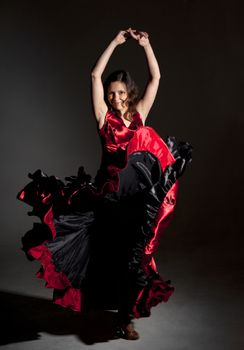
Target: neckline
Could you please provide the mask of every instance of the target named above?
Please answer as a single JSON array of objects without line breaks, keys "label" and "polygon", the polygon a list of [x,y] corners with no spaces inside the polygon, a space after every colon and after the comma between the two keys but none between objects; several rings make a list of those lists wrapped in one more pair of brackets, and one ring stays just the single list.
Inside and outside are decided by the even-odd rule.
[{"label": "neckline", "polygon": [[115,114],[116,113],[111,112],[114,116],[120,120],[122,121],[120,122],[124,125],[123,126],[130,130],[132,129],[130,129],[132,125],[135,121],[135,117],[139,112],[137,111],[136,110],[132,116],[132,120],[128,126],[126,125],[123,119]]},{"label": "neckline", "polygon": [[103,126],[99,129],[98,129],[100,133],[101,131],[104,127],[106,123],[108,114],[111,114],[116,118],[120,120],[123,126],[129,130],[132,130],[130,129],[131,125],[135,122],[135,117],[138,113],[140,117],[140,115],[138,111],[135,111],[135,112],[132,117],[133,117],[133,119],[128,126],[128,128],[126,125],[124,121],[121,117],[118,117],[115,113],[108,109],[106,113]]},{"label": "neckline", "polygon": [[117,117],[121,119],[123,125],[128,129],[130,128],[132,123],[134,122],[134,117],[133,120],[129,123],[128,127],[125,123],[124,121],[121,117]]}]

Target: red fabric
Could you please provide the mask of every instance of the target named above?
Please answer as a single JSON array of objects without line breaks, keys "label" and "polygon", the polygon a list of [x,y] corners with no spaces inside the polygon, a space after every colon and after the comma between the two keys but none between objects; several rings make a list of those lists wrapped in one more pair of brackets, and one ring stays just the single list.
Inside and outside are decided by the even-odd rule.
[{"label": "red fabric", "polygon": [[[150,241],[146,244],[145,254],[150,255],[154,253],[157,249],[160,243],[160,239],[162,235],[169,225],[173,217],[173,213],[175,208],[178,189],[178,180],[171,188],[167,194],[159,210],[154,224],[152,228],[153,234],[154,234]],[[155,271],[157,270],[154,267]]]},{"label": "red fabric", "polygon": [[53,215],[52,206],[51,206],[45,215],[43,220],[49,227],[51,231],[53,238],[53,240],[56,236],[56,232],[55,227],[53,221]]},{"label": "red fabric", "polygon": [[136,130],[143,125],[141,118],[137,111],[133,116],[133,120],[127,128],[122,119],[118,117],[109,110],[106,114],[103,127],[99,131],[102,143],[107,152],[115,152],[119,148],[125,150],[129,141],[133,136]]},{"label": "red fabric", "polygon": [[[36,274],[37,277],[46,280],[45,288],[52,288],[62,290],[62,293],[59,293],[59,296],[54,297],[54,303],[62,306],[71,308],[72,310],[80,312],[81,310],[81,306],[82,294],[81,290],[73,288],[71,283],[63,272],[57,272],[52,262],[52,256],[50,250],[46,247],[45,242],[38,246],[33,247],[28,250],[28,254],[30,255],[41,263],[41,268]],[[54,225],[52,220],[53,218],[52,208],[51,207],[45,216],[46,220],[47,219],[45,223],[49,226],[54,236],[56,236]]]},{"label": "red fabric", "polygon": [[164,141],[162,139],[151,127],[146,127],[146,126],[138,129],[129,143],[127,153],[128,155],[134,152],[139,151],[145,151],[149,152],[158,158],[160,162],[163,171],[169,164],[174,162],[175,160]]},{"label": "red fabric", "polygon": [[51,254],[47,247],[46,247],[44,243],[40,245],[29,249],[28,254],[29,254],[37,260],[41,262],[42,266],[42,267],[36,274],[38,278],[40,278],[45,279],[47,288],[64,289],[71,286],[70,282],[65,275],[61,272],[56,272],[51,259]]},{"label": "red fabric", "polygon": [[57,296],[54,295],[54,303],[61,306],[66,308],[70,308],[74,311],[80,312],[82,311],[83,303],[83,295],[81,291],[81,290],[73,288],[69,288],[62,291],[61,295]]}]

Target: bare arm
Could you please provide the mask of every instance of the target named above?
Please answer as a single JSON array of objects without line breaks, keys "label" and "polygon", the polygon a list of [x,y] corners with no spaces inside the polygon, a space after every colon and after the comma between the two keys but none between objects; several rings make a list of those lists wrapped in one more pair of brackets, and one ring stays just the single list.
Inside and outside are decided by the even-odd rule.
[{"label": "bare arm", "polygon": [[108,108],[105,102],[104,97],[104,92],[102,80],[102,75],[111,56],[115,48],[126,41],[128,36],[126,35],[127,31],[120,31],[114,39],[110,43],[102,54],[99,58],[93,69],[91,73],[92,89],[92,100],[95,116],[99,124],[99,128],[102,127],[106,113]]},{"label": "bare arm", "polygon": [[145,32],[140,32],[130,29],[129,31],[132,37],[137,40],[141,46],[143,46],[147,60],[149,72],[150,76],[143,96],[137,105],[137,109],[143,119],[144,123],[146,119],[155,99],[159,85],[160,77],[161,77],[160,72],[159,66],[148,38],[148,34]]}]

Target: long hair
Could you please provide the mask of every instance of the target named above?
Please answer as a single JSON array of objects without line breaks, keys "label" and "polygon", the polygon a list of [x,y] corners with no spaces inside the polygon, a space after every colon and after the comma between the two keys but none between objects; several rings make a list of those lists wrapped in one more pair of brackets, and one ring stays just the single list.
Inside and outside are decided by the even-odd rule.
[{"label": "long hair", "polygon": [[128,109],[125,114],[125,119],[129,120],[127,121],[132,121],[132,115],[136,110],[135,111],[136,104],[138,101],[138,95],[139,93],[138,88],[136,84],[127,71],[123,70],[117,70],[115,71],[109,75],[103,84],[104,90],[104,98],[107,105],[109,109],[116,113],[117,111],[113,109],[113,108],[110,104],[107,97],[108,93],[108,89],[111,82],[119,81],[125,84],[126,85],[128,97],[126,101],[128,104]]}]

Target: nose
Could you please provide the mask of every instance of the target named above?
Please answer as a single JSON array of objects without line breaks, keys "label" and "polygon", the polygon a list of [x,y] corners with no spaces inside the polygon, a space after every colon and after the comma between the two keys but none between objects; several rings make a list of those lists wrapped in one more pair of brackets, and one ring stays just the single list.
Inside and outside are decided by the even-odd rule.
[{"label": "nose", "polygon": [[114,102],[115,101],[119,101],[120,100],[119,95],[118,93],[115,93],[113,97]]}]

